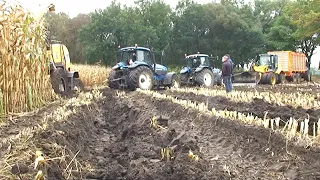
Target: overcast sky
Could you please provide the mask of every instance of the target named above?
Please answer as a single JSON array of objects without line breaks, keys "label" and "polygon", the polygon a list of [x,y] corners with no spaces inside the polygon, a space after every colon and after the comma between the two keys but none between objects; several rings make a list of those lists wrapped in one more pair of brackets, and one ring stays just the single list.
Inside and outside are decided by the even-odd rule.
[{"label": "overcast sky", "polygon": [[[56,12],[64,12],[70,16],[68,17],[74,17],[78,15],[80,13],[88,13],[100,8],[103,9],[110,5],[112,1],[113,0],[87,0],[89,1],[81,0],[83,1],[79,0],[78,1],[74,0],[69,0],[71,1],[65,0],[10,0],[12,1],[16,1],[20,2],[23,6],[29,9],[29,10],[38,12],[42,11],[51,3],[55,4],[56,8]],[[312,57],[312,66],[318,67],[317,66],[319,65],[320,57],[320,50],[319,46],[316,50],[316,54]],[[164,0],[164,2],[168,4],[172,7],[176,6],[179,0]],[[131,6],[133,5],[135,0],[121,0],[121,4],[126,4],[127,6]],[[193,0],[196,2],[202,4],[212,2],[216,0]],[[252,1],[254,0],[245,0],[247,2]]]}]

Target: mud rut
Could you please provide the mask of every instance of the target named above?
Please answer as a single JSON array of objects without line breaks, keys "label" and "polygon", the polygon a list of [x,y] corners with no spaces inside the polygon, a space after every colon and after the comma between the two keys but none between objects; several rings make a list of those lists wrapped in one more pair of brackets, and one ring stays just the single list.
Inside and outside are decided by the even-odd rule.
[{"label": "mud rut", "polygon": [[[320,176],[318,171],[317,152],[289,145],[286,148],[286,142],[280,136],[262,128],[244,126],[235,122],[201,115],[196,111],[185,109],[166,100],[157,100],[136,92],[130,92],[121,97],[117,97],[115,91],[107,89],[103,92],[106,99],[98,103],[96,109],[99,113],[94,117],[92,135],[85,144],[89,155],[87,160],[95,167],[94,171],[86,175],[86,178],[97,179],[231,179],[314,179]],[[168,130],[156,131],[150,127],[150,118],[160,115],[165,116],[169,119],[168,124]],[[175,159],[171,162],[159,161],[160,155],[160,147],[173,146]],[[201,158],[199,162],[190,161],[186,155],[190,149]]]},{"label": "mud rut", "polygon": [[[197,111],[185,108],[166,100],[158,100],[137,92],[128,92],[123,95],[117,96],[117,92],[106,88],[103,92],[105,98],[87,106],[80,106],[80,113],[69,118],[65,124],[57,123],[50,125],[56,131],[46,131],[36,136],[39,146],[43,149],[44,153],[50,155],[51,147],[46,147],[44,142],[55,143],[68,147],[74,153],[79,151],[77,158],[83,166],[88,167],[83,169],[81,175],[77,172],[72,173],[73,179],[113,179],[207,179],[315,179],[320,178],[319,165],[319,150],[315,148],[306,149],[302,147],[297,147],[284,140],[281,136],[266,129],[250,126],[245,126],[237,122],[203,115]],[[168,130],[155,130],[150,127],[150,119],[154,116],[161,116],[168,118]],[[160,159],[160,149],[168,146],[174,149],[174,160],[167,162]],[[57,163],[50,163],[49,168],[49,179],[64,179]],[[186,156],[190,149],[201,158],[198,162],[192,161]]]}]

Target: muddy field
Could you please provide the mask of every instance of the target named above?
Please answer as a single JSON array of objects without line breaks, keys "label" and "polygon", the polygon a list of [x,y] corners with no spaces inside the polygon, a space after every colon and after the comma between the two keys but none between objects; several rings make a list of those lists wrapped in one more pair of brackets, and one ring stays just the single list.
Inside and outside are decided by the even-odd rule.
[{"label": "muddy field", "polygon": [[206,103],[209,109],[215,108],[217,110],[222,110],[235,111],[247,114],[251,114],[260,118],[264,118],[266,111],[267,113],[267,118],[273,118],[280,117],[282,124],[288,121],[291,117],[298,120],[304,120],[305,118],[309,118],[311,123],[317,123],[320,118],[319,108],[314,108],[306,109],[301,107],[295,108],[291,106],[280,106],[276,104],[269,103],[261,99],[254,99],[253,102],[247,103],[249,102],[236,102],[226,97],[220,96],[213,96],[197,95],[191,92],[184,93],[172,91],[159,91],[159,92],[179,99],[188,100],[199,103]]},{"label": "muddy field", "polygon": [[[94,99],[89,103],[76,106],[68,105],[61,111],[70,112],[68,116],[54,116],[46,122],[46,128],[35,131],[50,111],[54,111],[61,106],[59,102],[28,116],[14,118],[5,125],[1,126],[0,141],[16,136],[21,130],[29,127],[32,135],[23,142],[16,140],[12,140],[9,152],[8,143],[2,143],[0,158],[8,161],[5,173],[12,171],[10,167],[18,163],[26,165],[29,171],[20,177],[32,177],[37,173],[32,170],[34,160],[31,154],[36,149],[41,149],[47,158],[54,158],[48,162],[46,171],[49,179],[102,179],[106,180],[127,179],[201,179],[205,180],[214,179],[320,179],[319,167],[320,163],[319,149],[315,147],[304,147],[296,146],[284,139],[282,135],[277,134],[267,129],[251,126],[246,126],[238,122],[204,115],[195,110],[185,108],[166,100],[155,99],[138,92],[126,92],[122,93],[106,88],[102,90],[102,98]],[[258,101],[252,105],[246,104],[238,104],[219,97],[208,100],[210,106],[220,108],[234,108],[238,111],[245,111],[255,112],[259,116],[263,115],[263,110]],[[300,117],[304,117],[306,112],[293,109],[289,107],[278,107],[270,105],[268,110],[270,115],[288,117],[281,112],[286,111]],[[181,98],[186,98],[196,101],[207,101],[207,97],[190,94],[180,94],[160,91]],[[160,150],[167,147],[173,150],[173,157],[168,161],[161,158]],[[153,117],[157,117],[158,122],[164,122],[165,129],[155,129],[149,124]],[[29,151],[29,158],[18,158],[20,153],[10,154],[23,148],[25,152],[20,152],[21,156]],[[191,160],[187,155],[190,150],[199,157],[199,161]],[[313,114],[313,118],[319,118],[315,110],[310,110],[309,114]],[[8,176],[0,175],[0,179],[7,179]],[[9,160],[16,157],[16,163]],[[71,156],[66,158],[65,153]]]}]

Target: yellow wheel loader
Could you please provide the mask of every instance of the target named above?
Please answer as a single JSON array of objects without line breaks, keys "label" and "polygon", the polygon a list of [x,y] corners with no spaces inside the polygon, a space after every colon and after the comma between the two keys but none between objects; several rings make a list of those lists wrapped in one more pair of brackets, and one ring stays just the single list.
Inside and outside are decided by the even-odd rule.
[{"label": "yellow wheel loader", "polygon": [[57,41],[55,42],[50,44],[47,48],[47,54],[49,58],[50,66],[50,75],[52,87],[53,88],[55,93],[63,95],[74,93],[76,91],[82,91],[84,90],[84,86],[82,82],[79,78],[79,73],[76,71],[71,71],[71,66],[69,52],[66,46]]},{"label": "yellow wheel loader", "polygon": [[307,61],[306,56],[302,53],[298,53],[290,51],[273,51],[266,54],[262,54],[258,55],[256,62],[253,68],[256,73],[256,84],[269,84],[274,85],[279,83],[283,83],[286,81],[293,81],[300,84],[302,78],[306,81],[311,81],[311,75],[307,67]]}]

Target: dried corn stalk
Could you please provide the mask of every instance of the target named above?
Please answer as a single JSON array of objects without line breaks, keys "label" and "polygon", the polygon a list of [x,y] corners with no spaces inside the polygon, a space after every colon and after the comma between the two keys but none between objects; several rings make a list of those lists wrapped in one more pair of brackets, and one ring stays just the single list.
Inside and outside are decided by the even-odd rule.
[{"label": "dried corn stalk", "polygon": [[45,102],[52,99],[54,97],[52,91],[48,71],[49,64],[46,55],[46,48],[45,39],[46,37],[43,19],[35,20],[30,13],[18,5],[9,5],[4,2],[0,2],[0,83],[1,97],[0,101],[2,105],[0,112],[6,114],[27,111],[40,106]]}]

